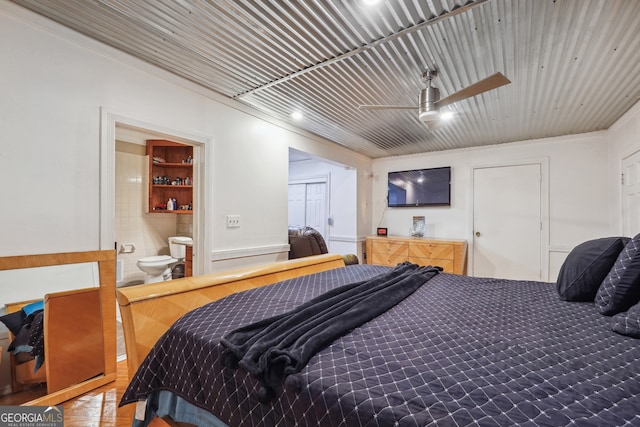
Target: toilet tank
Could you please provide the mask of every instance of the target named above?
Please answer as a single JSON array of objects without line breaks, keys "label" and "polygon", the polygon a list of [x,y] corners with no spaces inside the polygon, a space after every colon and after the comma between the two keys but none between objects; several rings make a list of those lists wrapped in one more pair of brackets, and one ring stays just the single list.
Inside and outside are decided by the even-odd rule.
[{"label": "toilet tank", "polygon": [[177,259],[184,260],[186,253],[186,248],[185,244],[191,245],[193,242],[192,238],[188,237],[180,236],[176,236],[174,237],[170,237],[168,238],[170,253],[171,257]]}]

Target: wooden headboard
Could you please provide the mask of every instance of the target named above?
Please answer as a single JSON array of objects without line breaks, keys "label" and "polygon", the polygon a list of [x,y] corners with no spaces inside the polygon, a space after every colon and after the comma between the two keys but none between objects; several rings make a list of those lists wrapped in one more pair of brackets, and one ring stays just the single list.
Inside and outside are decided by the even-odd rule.
[{"label": "wooden headboard", "polygon": [[[104,357],[104,372],[84,381],[69,381],[69,377],[77,373],[69,374],[68,370],[79,371],[77,364],[81,360],[72,355],[56,352],[56,356],[48,357],[48,344],[45,338],[45,363],[48,371],[54,372],[49,390],[57,390],[30,401],[25,405],[55,405],[116,380],[116,344],[115,277],[116,256],[114,250],[95,251],[0,257],[0,271],[52,266],[88,263],[97,263],[99,274],[99,297],[91,299],[96,302],[95,306],[88,306],[84,297],[95,294],[96,289],[82,289],[48,294],[45,303],[45,307],[53,307],[50,311],[45,308],[45,336],[63,343],[68,342],[69,326],[62,322],[46,320],[52,315],[64,320],[66,312],[81,305],[87,310],[93,310],[88,316],[100,316],[102,325],[102,339],[105,351],[99,351],[94,357]],[[51,336],[56,334],[62,335],[64,339],[57,340]],[[56,375],[60,378],[58,382]]]},{"label": "wooden headboard", "polygon": [[121,288],[117,288],[117,300],[120,308],[123,325],[127,358],[128,375],[131,379],[138,367],[156,342],[173,323],[184,314],[196,308],[234,293],[271,284],[287,279],[345,266],[342,256],[333,254],[315,256],[255,266],[198,276],[188,277],[168,281]]}]

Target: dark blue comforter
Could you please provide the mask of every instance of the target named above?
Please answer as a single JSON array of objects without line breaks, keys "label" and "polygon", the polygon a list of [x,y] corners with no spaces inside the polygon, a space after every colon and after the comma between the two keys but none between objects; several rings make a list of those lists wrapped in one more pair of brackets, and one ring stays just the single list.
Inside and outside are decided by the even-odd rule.
[{"label": "dark blue comforter", "polygon": [[395,307],[341,337],[312,357],[296,378],[296,387],[285,387],[273,401],[263,405],[255,396],[261,384],[244,370],[224,368],[221,338],[234,329],[287,311],[335,287],[363,280],[389,270],[385,267],[356,265],[305,277],[230,296],[185,315],[159,341],[140,368],[122,399],[123,404],[140,400],[155,390],[168,389],[199,407],[206,408],[230,426],[425,426],[429,425],[530,426],[589,426],[640,425],[640,341],[611,332],[610,318],[600,315],[591,303],[560,302],[552,283],[475,278],[446,274],[436,276]]},{"label": "dark blue comforter", "polygon": [[225,335],[221,341],[227,349],[225,366],[232,368],[239,367],[246,370],[259,380],[262,385],[258,396],[261,402],[265,403],[274,398],[277,391],[294,374],[298,373],[316,353],[340,337],[383,313],[405,299],[442,270],[435,267],[422,267],[407,262],[398,265],[394,269],[366,280],[360,281],[334,288],[288,311],[239,328]]}]

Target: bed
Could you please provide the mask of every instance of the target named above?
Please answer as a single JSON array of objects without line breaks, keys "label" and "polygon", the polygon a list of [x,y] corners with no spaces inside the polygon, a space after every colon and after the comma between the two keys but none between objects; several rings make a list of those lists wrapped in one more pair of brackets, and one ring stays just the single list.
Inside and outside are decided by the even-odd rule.
[{"label": "bed", "polygon": [[[145,425],[165,417],[195,425],[234,426],[315,425],[331,426],[522,425],[640,425],[640,340],[631,336],[640,313],[640,290],[640,236],[630,250],[630,239],[608,240],[588,247],[599,251],[573,250],[561,272],[563,284],[468,277],[439,272],[392,308],[340,336],[310,358],[305,366],[287,376],[274,395],[265,399],[262,379],[229,362],[229,347],[220,343],[240,329],[275,315],[282,315],[351,283],[364,283],[389,272],[391,267],[364,265],[333,267],[230,296],[187,311],[159,339],[136,370],[120,405],[136,403],[140,410],[133,425]],[[619,300],[615,287],[623,280],[626,311],[603,316],[602,307]],[[612,281],[614,289],[585,298],[585,287]],[[616,268],[624,256],[638,263],[637,270],[632,267]],[[127,311],[126,295],[117,298]]]}]

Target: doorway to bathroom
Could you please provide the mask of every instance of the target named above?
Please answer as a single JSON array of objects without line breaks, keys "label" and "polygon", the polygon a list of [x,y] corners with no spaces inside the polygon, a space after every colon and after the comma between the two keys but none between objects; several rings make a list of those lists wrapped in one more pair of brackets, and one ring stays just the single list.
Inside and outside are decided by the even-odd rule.
[{"label": "doorway to bathroom", "polygon": [[[103,109],[101,127],[101,200],[100,243],[101,249],[116,249],[120,267],[117,279],[119,286],[137,284],[144,280],[145,274],[136,265],[138,259],[150,256],[169,254],[169,236],[187,236],[193,238],[193,249],[192,270],[194,275],[205,273],[205,262],[203,255],[210,244],[204,234],[203,213],[205,201],[209,199],[204,184],[206,173],[206,155],[210,153],[209,138],[172,130],[118,115]],[[147,139],[163,139],[193,146],[193,170],[192,183],[193,189],[192,214],[148,213],[148,190],[149,162],[146,153],[146,143]]]},{"label": "doorway to bathroom", "polygon": [[[169,239],[177,236],[193,238],[193,211],[173,209],[173,205],[162,210],[155,210],[158,201],[154,199],[154,206],[150,208],[149,177],[158,175],[158,171],[149,172],[149,158],[146,140],[158,140],[155,134],[128,126],[116,125],[115,162],[115,219],[114,234],[118,263],[118,286],[127,286],[143,283],[152,271],[158,270],[166,280],[172,276],[164,271],[170,268],[179,268],[168,263],[159,271],[161,256],[168,260],[171,257]],[[165,178],[169,180],[192,180],[192,174],[184,175],[184,169],[166,167],[161,170],[162,174],[172,175]],[[173,195],[184,192],[187,187],[181,186],[175,188],[168,182],[157,186],[164,194]],[[182,205],[190,204],[193,200],[190,196],[188,200],[179,200]],[[168,160],[161,159],[162,164],[169,165]],[[153,260],[150,271],[147,260]],[[183,265],[184,259],[179,263]]]}]

